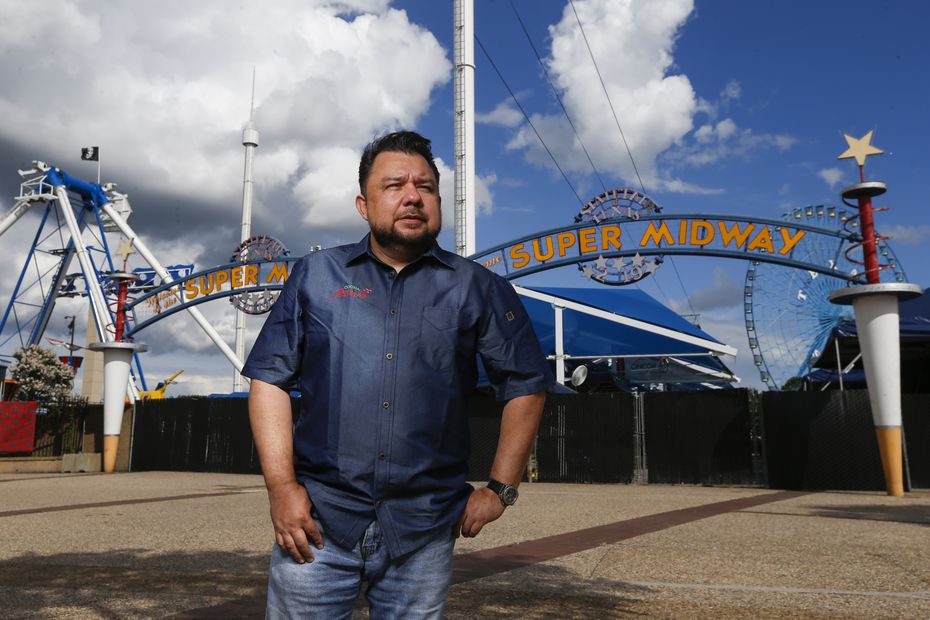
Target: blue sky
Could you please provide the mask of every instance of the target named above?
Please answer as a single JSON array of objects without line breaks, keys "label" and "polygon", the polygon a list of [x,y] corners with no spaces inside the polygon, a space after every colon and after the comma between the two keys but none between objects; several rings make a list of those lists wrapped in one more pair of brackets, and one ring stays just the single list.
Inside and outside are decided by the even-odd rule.
[{"label": "blue sky", "polygon": [[[445,209],[451,213],[452,109],[452,2],[428,0],[244,3],[166,1],[158,7],[60,0],[43,9],[13,0],[0,0],[6,19],[0,34],[1,109],[8,121],[0,129],[0,209],[8,210],[19,180],[14,170],[40,158],[91,179],[96,169],[77,160],[80,146],[101,145],[104,175],[130,194],[135,210],[132,223],[166,263],[195,262],[203,268],[226,260],[237,241],[242,162],[239,134],[248,114],[252,66],[257,68],[255,121],[263,135],[256,166],[257,200],[252,230],[278,236],[296,255],[312,244],[332,245],[355,240],[362,229],[352,210],[354,165],[362,145],[374,135],[399,127],[417,128],[434,140],[435,151],[443,161]],[[846,148],[843,132],[859,137],[870,130],[887,155],[869,158],[867,176],[889,184],[878,220],[912,283],[930,284],[927,256],[930,221],[922,202],[928,139],[925,25],[930,22],[930,5],[918,2],[821,1],[754,2],[574,0],[649,194],[668,213],[706,212],[776,218],[794,207],[839,203],[839,189],[857,180],[855,164],[835,157]],[[476,49],[477,167],[484,193],[477,229],[478,249],[571,222],[579,207],[578,199],[547,160],[482,51]],[[608,187],[638,184],[566,2],[559,0],[513,0]],[[558,104],[507,0],[476,0],[476,33],[551,147],[584,201],[600,192],[600,185],[569,138]],[[641,284],[641,289],[679,311],[695,309],[705,330],[742,352],[730,365],[747,385],[761,385],[748,353],[742,315],[744,262],[681,257]],[[148,356],[155,376],[190,366],[182,391],[223,391],[229,374],[221,357],[185,324],[151,329],[145,336],[157,344]],[[527,283],[586,286],[575,269],[567,269],[530,277]],[[28,217],[2,239],[11,254],[21,256],[33,222]],[[205,310],[231,342],[232,316],[224,306]],[[67,18],[73,37],[54,37],[57,18]],[[16,273],[4,271],[0,289],[7,292]],[[450,225],[441,239],[451,246]]]}]

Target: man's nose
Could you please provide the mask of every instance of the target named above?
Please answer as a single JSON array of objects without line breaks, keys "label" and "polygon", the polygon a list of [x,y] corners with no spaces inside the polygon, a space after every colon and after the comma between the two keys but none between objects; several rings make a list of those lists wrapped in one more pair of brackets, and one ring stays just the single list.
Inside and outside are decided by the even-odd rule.
[{"label": "man's nose", "polygon": [[406,184],[404,187],[404,193],[403,198],[404,204],[415,205],[422,205],[422,198],[416,186],[416,184],[411,182]]}]

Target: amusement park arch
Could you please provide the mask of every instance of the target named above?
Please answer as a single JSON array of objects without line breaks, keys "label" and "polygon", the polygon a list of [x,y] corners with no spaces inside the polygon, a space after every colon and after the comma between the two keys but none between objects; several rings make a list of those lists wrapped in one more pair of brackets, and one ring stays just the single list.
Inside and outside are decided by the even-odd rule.
[{"label": "amusement park arch", "polygon": [[[560,267],[577,265],[584,275],[603,284],[626,285],[656,272],[666,255],[714,257],[748,261],[753,265],[770,265],[818,275],[847,279],[850,274],[838,267],[846,251],[862,241],[855,228],[815,225],[800,219],[779,220],[720,214],[665,214],[647,197],[627,188],[607,191],[585,205],[573,224],[524,236],[469,257],[510,280]],[[184,309],[202,320],[195,306],[218,298],[235,296],[255,298],[269,307],[296,258],[281,256],[266,261],[232,262],[193,273],[164,269],[147,250],[142,256],[154,267],[160,281],[129,304],[132,319],[126,332],[129,337],[156,322]],[[71,237],[51,290],[59,291],[71,258],[81,247],[73,242],[85,220],[101,227],[108,222],[140,248],[146,248],[114,208],[114,203],[126,197],[106,188],[75,179],[58,169],[45,166],[44,175],[24,185],[24,196],[4,221],[0,234],[34,202],[58,203],[64,212],[73,209],[67,200],[69,192],[78,202],[78,223],[70,225]],[[50,304],[46,303],[29,339],[37,342],[47,321]],[[101,265],[82,266],[82,271],[89,271],[102,288]],[[98,299],[94,304],[95,315],[105,315],[104,302]],[[233,359],[227,345],[210,336],[229,359]],[[811,246],[830,248],[828,252],[810,253]],[[108,268],[114,269],[107,249]]]}]

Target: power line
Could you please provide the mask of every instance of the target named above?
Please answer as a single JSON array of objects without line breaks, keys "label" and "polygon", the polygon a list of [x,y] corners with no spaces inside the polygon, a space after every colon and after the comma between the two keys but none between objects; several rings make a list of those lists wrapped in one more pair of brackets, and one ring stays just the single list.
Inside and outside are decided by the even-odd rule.
[{"label": "power line", "polygon": [[542,69],[548,83],[566,118],[594,173],[601,185],[603,190],[606,192],[607,188],[596,167],[559,95],[557,90],[551,79],[547,69],[538,51],[533,42],[523,21],[512,0],[508,0],[510,5],[533,52]]},{"label": "power line", "polygon": [[554,164],[582,206],[585,204],[573,185],[536,128],[517,98],[490,55],[476,35],[475,40],[496,73],[504,85],[511,97],[529,125],[532,129]]},{"label": "power line", "polygon": [[[632,164],[633,168],[642,191],[645,196],[646,190],[631,150],[621,126],[619,119],[609,94],[584,30],[583,26],[577,13],[573,0],[569,0],[569,2],[596,72],[622,140]],[[682,279],[675,263],[671,256],[669,256],[669,261],[672,265],[691,312],[695,313],[688,294],[684,286]],[[660,291],[662,290],[657,281],[655,282]]]},{"label": "power line", "polygon": [[588,52],[608,103],[617,127],[627,152],[632,164],[643,194],[647,194],[645,188],[633,155],[626,139],[616,112],[602,76],[590,46],[580,19],[575,9],[573,0],[569,0]]}]

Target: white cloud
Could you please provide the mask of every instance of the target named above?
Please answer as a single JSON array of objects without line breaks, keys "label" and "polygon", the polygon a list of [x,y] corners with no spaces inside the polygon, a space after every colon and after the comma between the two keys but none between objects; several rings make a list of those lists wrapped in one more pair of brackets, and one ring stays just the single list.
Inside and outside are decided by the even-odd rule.
[{"label": "white cloud", "polygon": [[493,211],[493,195],[492,186],[497,182],[497,178],[496,174],[492,173],[484,176],[476,176],[476,203],[478,214],[490,215]]},{"label": "white cloud", "polygon": [[[582,23],[628,143],[644,181],[651,186],[657,177],[655,157],[690,131],[697,104],[695,95],[687,76],[670,74],[675,36],[694,6],[691,0],[677,0],[659,3],[640,0],[575,0],[574,6]],[[549,27],[552,43],[549,70],[583,142],[599,170],[612,172],[615,176],[636,184],[635,172],[621,140],[571,7],[566,5],[560,23]],[[534,114],[532,120],[567,172],[590,173],[590,166],[564,117]],[[528,160],[541,166],[552,167],[551,162],[530,128],[521,127],[510,142],[509,148],[523,150]]]},{"label": "white cloud", "polygon": [[657,180],[657,185],[663,189],[670,192],[703,195],[720,195],[725,193],[725,190],[721,188],[708,188],[684,181],[680,179],[668,178],[662,178]]},{"label": "white cloud", "polygon": [[792,136],[783,134],[757,134],[751,129],[738,127],[733,119],[727,118],[713,124],[709,123],[701,126],[693,132],[693,143],[683,143],[667,152],[664,156],[668,161],[693,166],[701,166],[711,164],[728,157],[747,157],[759,150],[767,148],[774,148],[780,151],[786,150],[796,143],[797,139]]},{"label": "white cloud", "polygon": [[496,125],[507,127],[515,127],[522,123],[524,119],[522,114],[516,107],[512,100],[509,98],[498,103],[492,111],[487,113],[477,113],[475,119],[477,123]]},{"label": "white cloud", "polygon": [[894,224],[896,225],[884,226],[880,229],[880,234],[890,237],[890,242],[894,245],[918,245],[930,239],[930,225],[925,224],[915,225],[908,225]]},{"label": "white cloud", "polygon": [[[195,194],[203,203],[202,208],[224,216],[236,214],[241,196],[242,154],[238,147],[242,122],[248,117],[251,70],[256,69],[255,120],[262,136],[255,176],[265,198],[277,188],[283,196],[310,187],[317,196],[301,196],[301,206],[309,208],[308,221],[334,230],[345,218],[330,219],[334,185],[347,179],[357,164],[344,154],[357,153],[373,136],[394,128],[413,127],[429,106],[431,92],[450,79],[451,65],[435,37],[383,0],[287,0],[271,3],[249,0],[231,5],[222,1],[121,4],[57,0],[40,4],[4,0],[0,25],[0,76],[5,86],[0,96],[0,139],[33,156],[90,176],[90,166],[74,163],[80,145],[100,145],[103,180],[116,179],[124,190],[174,196],[185,202]],[[70,36],[57,36],[63,22]],[[325,158],[332,153],[342,156],[332,163]],[[323,170],[339,173],[325,180]],[[339,161],[348,169],[334,171]],[[192,231],[178,226],[181,236]]]},{"label": "white cloud", "polygon": [[[670,167],[681,164],[695,166],[710,164],[724,158],[745,156],[762,148],[788,149],[797,141],[791,135],[761,134],[740,126],[731,118],[700,126],[688,141],[697,113],[715,119],[718,111],[743,96],[738,80],[730,80],[722,90],[716,103],[697,96],[687,76],[673,73],[675,42],[680,30],[693,10],[693,0],[654,2],[643,0],[579,0],[574,3],[629,148],[637,164],[634,168],[605,96],[571,6],[566,6],[560,22],[550,28],[552,44],[548,67],[581,139],[598,170],[638,186],[637,169],[646,187],[676,192],[714,194],[721,192],[676,178]],[[532,114],[532,122],[565,172],[588,175],[592,172],[580,144],[564,116]],[[555,168],[531,127],[520,125],[507,148],[523,151],[528,161],[541,167]]]},{"label": "white cloud", "polygon": [[726,102],[736,100],[741,97],[741,88],[740,83],[736,80],[730,80],[724,87],[720,94],[720,99]]},{"label": "white cloud", "polygon": [[830,189],[834,189],[842,180],[845,173],[840,169],[836,167],[832,167],[830,168],[822,169],[817,172],[817,175],[827,183]]}]

